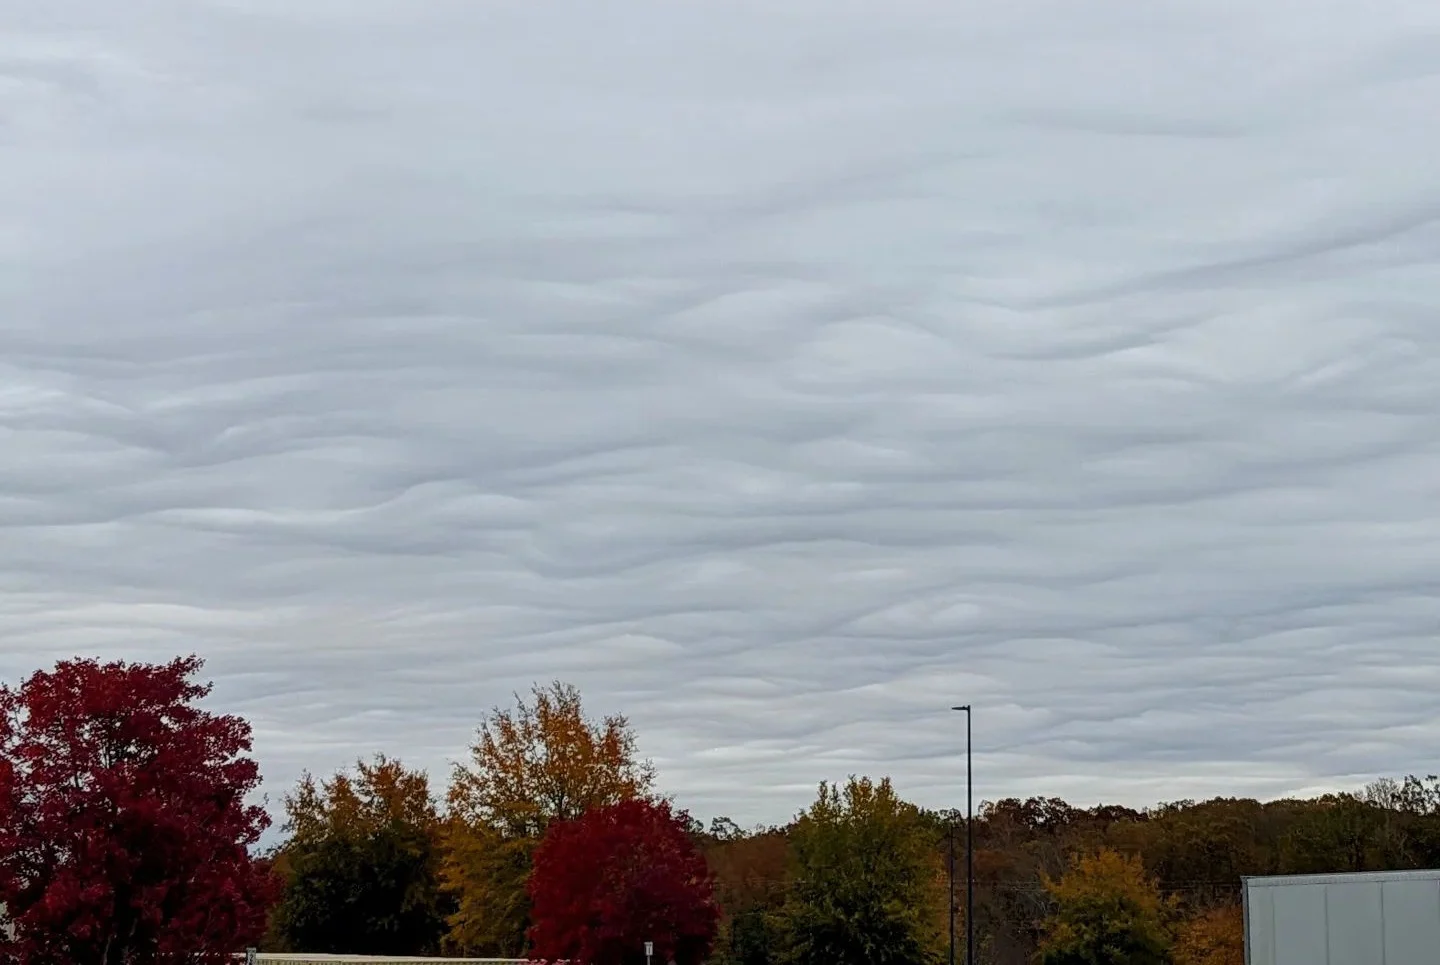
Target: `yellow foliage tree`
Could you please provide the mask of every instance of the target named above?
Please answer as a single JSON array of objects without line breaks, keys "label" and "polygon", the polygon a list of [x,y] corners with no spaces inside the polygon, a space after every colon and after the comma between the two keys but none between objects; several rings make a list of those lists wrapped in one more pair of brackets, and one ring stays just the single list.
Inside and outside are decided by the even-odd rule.
[{"label": "yellow foliage tree", "polygon": [[319,835],[371,833],[392,822],[428,830],[435,829],[438,819],[435,804],[430,794],[428,777],[424,771],[407,769],[401,761],[378,754],[372,761],[357,760],[355,776],[343,771],[320,783],[308,772],[303,774],[295,790],[284,798],[288,827],[294,840],[304,840]]},{"label": "yellow foliage tree", "polygon": [[454,897],[458,908],[450,919],[449,947],[456,952],[513,957],[523,954],[529,909],[525,888],[533,848],[551,822],[575,819],[590,809],[649,794],[653,784],[653,766],[636,758],[636,740],[624,716],[612,715],[596,723],[585,716],[579,691],[559,681],[533,688],[529,702],[517,694],[514,710],[494,709],[479,728],[468,762],[456,767],[448,794],[449,814],[446,831],[446,857],[441,871],[445,887]]},{"label": "yellow foliage tree", "polygon": [[1226,906],[1204,912],[1184,922],[1178,930],[1174,951],[1174,965],[1245,965],[1243,910],[1238,906]]},{"label": "yellow foliage tree", "polygon": [[1167,924],[1173,913],[1172,905],[1163,899],[1155,882],[1146,875],[1141,860],[1106,848],[1078,858],[1058,881],[1047,877],[1044,884],[1056,907],[1047,924],[1038,959],[1041,965],[1169,965],[1171,940]]}]

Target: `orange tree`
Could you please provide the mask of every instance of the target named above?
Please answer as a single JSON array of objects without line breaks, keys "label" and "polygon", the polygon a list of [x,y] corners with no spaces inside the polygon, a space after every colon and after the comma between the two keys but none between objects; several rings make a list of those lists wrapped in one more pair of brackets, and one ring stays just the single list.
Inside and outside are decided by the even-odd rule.
[{"label": "orange tree", "polygon": [[723,914],[715,961],[724,965],[769,965],[780,941],[778,917],[784,906],[788,891],[789,847],[785,833],[779,829],[768,829],[746,834],[729,822],[717,821],[712,823],[705,850],[707,863],[714,874],[716,892]]},{"label": "orange tree", "polygon": [[698,965],[708,957],[718,929],[719,911],[714,899],[710,873],[688,829],[688,816],[672,812],[668,803],[634,799],[588,811],[577,820],[553,824],[535,852],[528,888],[532,904],[531,957],[544,961],[576,961],[594,965],[644,965],[644,943],[653,942],[655,962]]},{"label": "orange tree", "polygon": [[444,835],[443,887],[456,903],[445,944],[454,952],[513,958],[523,953],[530,918],[526,886],[534,847],[552,822],[576,819],[590,809],[646,795],[654,780],[650,763],[637,759],[635,737],[625,718],[616,714],[594,722],[585,715],[578,690],[559,681],[533,688],[530,701],[517,696],[514,710],[494,709],[480,727],[468,761],[455,769],[448,795],[449,812]]},{"label": "orange tree", "polygon": [[1174,965],[1245,965],[1243,912],[1239,905],[1217,907],[1201,913],[1183,923],[1178,931],[1174,952]]}]

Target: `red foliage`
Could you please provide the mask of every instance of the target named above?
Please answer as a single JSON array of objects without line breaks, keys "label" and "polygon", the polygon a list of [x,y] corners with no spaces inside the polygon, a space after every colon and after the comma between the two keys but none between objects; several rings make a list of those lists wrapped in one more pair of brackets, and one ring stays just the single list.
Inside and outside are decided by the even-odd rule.
[{"label": "red foliage", "polygon": [[548,961],[566,960],[591,965],[645,965],[644,942],[654,942],[654,964],[697,965],[706,958],[714,942],[720,917],[707,864],[687,832],[686,815],[673,813],[668,803],[636,799],[589,811],[577,820],[553,824],[535,852],[529,885],[533,923],[529,933],[532,957]]},{"label": "red foliage", "polygon": [[193,706],[210,688],[190,681],[203,662],[193,656],[162,665],[68,661],[33,675],[17,688],[0,687],[0,903],[7,904],[13,939],[0,928],[0,963],[11,965],[137,965],[220,962],[264,932],[267,908],[276,896],[275,880],[249,853],[269,821],[263,809],[244,802],[259,781],[257,764],[243,755],[251,749],[250,726],[241,718],[214,715]]}]

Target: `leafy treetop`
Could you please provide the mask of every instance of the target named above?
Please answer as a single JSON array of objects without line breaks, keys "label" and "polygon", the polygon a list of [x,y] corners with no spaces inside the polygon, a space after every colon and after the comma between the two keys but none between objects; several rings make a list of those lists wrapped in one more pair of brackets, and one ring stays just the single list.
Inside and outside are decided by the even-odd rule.
[{"label": "leafy treetop", "polygon": [[442,874],[444,886],[456,901],[449,938],[454,952],[512,958],[523,953],[530,915],[526,883],[533,849],[550,823],[577,819],[589,811],[649,795],[655,774],[650,762],[637,759],[635,738],[624,716],[614,715],[595,723],[585,716],[579,692],[571,685],[555,682],[546,687],[534,687],[529,701],[517,695],[514,710],[495,709],[480,728],[468,762],[455,768],[448,796],[449,809]]},{"label": "leafy treetop", "polygon": [[211,714],[196,705],[210,690],[193,680],[203,663],[193,656],[161,665],[74,659],[33,675],[17,687],[0,687],[0,904],[7,906],[14,937],[0,936],[0,960],[25,965],[134,965],[177,961],[218,963],[262,933],[276,884],[250,851],[269,822],[264,810],[245,801],[260,782],[248,725],[241,718]]},{"label": "leafy treetop", "polygon": [[1046,879],[1046,886],[1056,906],[1039,957],[1040,965],[1169,965],[1171,940],[1167,925],[1172,911],[1153,880],[1147,876],[1140,858],[1124,855],[1112,849],[1105,849],[1078,857],[1060,880]]},{"label": "leafy treetop", "polygon": [[532,956],[549,961],[575,961],[598,965],[644,965],[644,943],[653,942],[655,962],[697,965],[706,960],[715,939],[720,913],[714,899],[711,875],[689,829],[688,815],[673,812],[667,802],[631,799],[587,811],[577,820],[553,823],[536,852],[529,887],[535,923],[530,930]]}]

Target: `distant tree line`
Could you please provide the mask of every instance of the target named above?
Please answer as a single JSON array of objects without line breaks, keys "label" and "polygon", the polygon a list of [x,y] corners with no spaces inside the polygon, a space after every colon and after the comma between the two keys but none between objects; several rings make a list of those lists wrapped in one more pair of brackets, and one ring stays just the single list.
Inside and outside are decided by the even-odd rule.
[{"label": "distant tree line", "polygon": [[[200,710],[199,660],[188,658],[161,665],[68,661],[0,691],[0,905],[8,906],[9,932],[0,927],[0,965],[136,965],[222,961],[251,942],[271,951],[560,959],[602,965],[644,965],[644,942],[653,942],[657,965],[942,965],[953,916],[963,962],[963,866],[955,908],[949,908],[947,862],[964,819],[904,802],[887,779],[856,777],[821,785],[813,802],[784,826],[744,829],[722,817],[702,826],[661,796],[625,717],[588,718],[575,688],[556,681],[483,718],[467,760],[453,771],[442,797],[423,772],[381,755],[320,780],[307,774],[285,798],[283,843],[263,854],[256,847],[269,818],[246,797],[259,785],[246,722]],[[1440,779],[1408,777],[1377,782],[1356,793],[1263,803],[1239,798],[1173,802],[1142,811],[1118,806],[1076,807],[1056,798],[1009,799],[982,804],[976,818],[976,961],[993,965],[1242,965],[1241,876],[1440,867]]]}]

